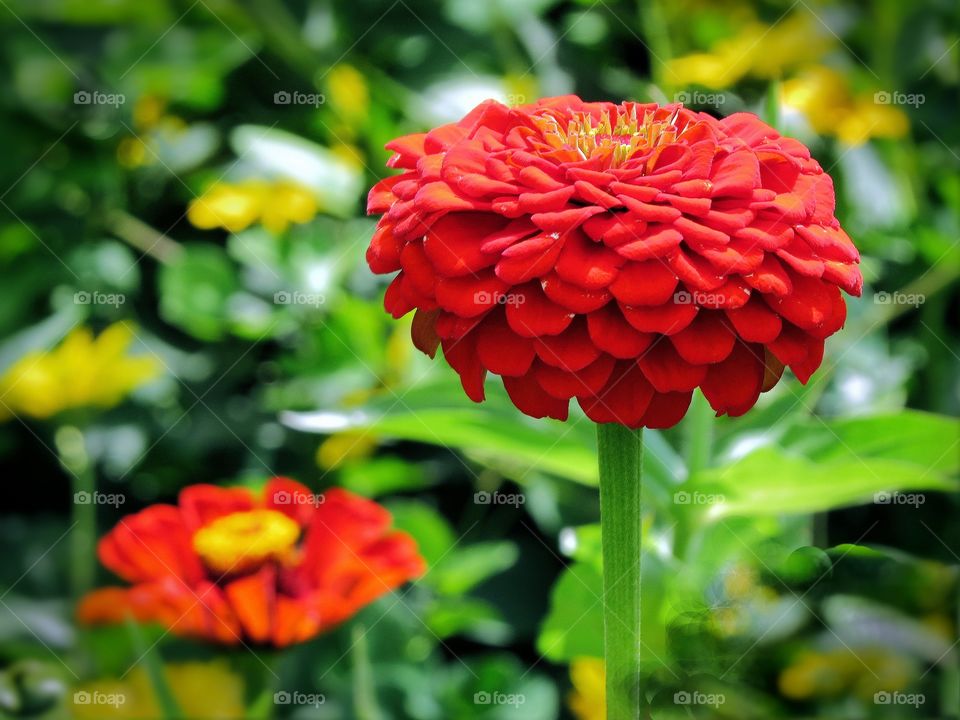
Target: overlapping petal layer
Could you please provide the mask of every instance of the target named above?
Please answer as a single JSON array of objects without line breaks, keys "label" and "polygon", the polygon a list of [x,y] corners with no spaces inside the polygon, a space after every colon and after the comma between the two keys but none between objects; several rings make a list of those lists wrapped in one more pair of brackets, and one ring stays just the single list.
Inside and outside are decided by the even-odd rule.
[{"label": "overlapping petal layer", "polygon": [[801,143],[782,136],[751,114],[739,113],[720,120],[676,105],[588,103],[567,95],[513,108],[488,100],[457,123],[391,141],[389,166],[404,171],[379,182],[370,193],[367,212],[382,215],[366,256],[375,273],[397,273],[386,293],[385,306],[396,318],[414,310],[413,336],[416,346],[432,356],[439,346],[472,400],[482,401],[486,373],[499,374],[514,404],[528,416],[566,419],[570,400],[575,398],[591,420],[663,428],[681,420],[695,388],[700,387],[718,414],[740,415],[753,406],[761,392],[775,385],[786,365],[805,383],[822,360],[824,340],[843,326],[846,310],[841,291],[860,295],[859,253],[836,219],[833,182]]},{"label": "overlapping petal layer", "polygon": [[[159,622],[176,633],[231,645],[242,642],[284,646],[308,639],[354,615],[364,605],[424,572],[424,563],[411,536],[390,529],[391,517],[382,506],[337,488],[318,498],[297,482],[276,477],[266,485],[262,499],[246,489],[197,484],[181,491],[178,505],[154,505],[124,519],[99,542],[100,561],[132,586],[106,588],[89,593],[81,602],[77,613],[84,622],[122,622],[128,615],[144,622]],[[270,529],[293,527],[291,538],[279,537]]]}]

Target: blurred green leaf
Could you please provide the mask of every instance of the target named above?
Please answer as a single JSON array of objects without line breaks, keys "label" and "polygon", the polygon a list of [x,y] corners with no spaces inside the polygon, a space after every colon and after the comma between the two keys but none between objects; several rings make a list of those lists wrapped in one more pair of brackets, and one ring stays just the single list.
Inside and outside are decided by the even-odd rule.
[{"label": "blurred green leaf", "polygon": [[191,244],[185,247],[185,251],[170,264],[162,267],[159,280],[160,292],[160,314],[169,322],[202,340],[219,340],[227,334],[229,327],[229,304],[231,295],[238,290],[238,282],[234,267],[222,249],[212,245]]}]

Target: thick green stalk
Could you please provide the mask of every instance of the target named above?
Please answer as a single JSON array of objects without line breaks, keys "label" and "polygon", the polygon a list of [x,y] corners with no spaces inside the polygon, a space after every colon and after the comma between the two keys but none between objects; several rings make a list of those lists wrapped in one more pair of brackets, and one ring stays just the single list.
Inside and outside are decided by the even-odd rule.
[{"label": "thick green stalk", "polygon": [[641,520],[641,483],[642,431],[629,429],[617,424],[598,424],[598,443],[603,564],[604,648],[606,672],[607,720],[636,720],[640,718],[641,694],[640,682]]},{"label": "thick green stalk", "polygon": [[378,720],[381,716],[377,702],[368,645],[366,637],[367,630],[360,623],[353,627],[352,640],[354,712],[358,720]]},{"label": "thick green stalk", "polygon": [[96,480],[93,467],[87,452],[85,435],[76,427],[68,425],[58,429],[54,439],[60,461],[72,478],[71,533],[70,543],[71,559],[69,571],[71,595],[74,599],[78,599],[93,587],[96,569]]}]

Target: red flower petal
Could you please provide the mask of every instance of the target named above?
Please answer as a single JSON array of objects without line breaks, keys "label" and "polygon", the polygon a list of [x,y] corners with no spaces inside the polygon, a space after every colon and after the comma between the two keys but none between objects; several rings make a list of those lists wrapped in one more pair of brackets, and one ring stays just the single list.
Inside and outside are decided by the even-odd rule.
[{"label": "red flower petal", "polygon": [[569,372],[542,362],[535,363],[533,374],[536,381],[548,394],[561,399],[569,399],[575,396],[596,394],[600,391],[608,380],[614,368],[615,359],[608,355],[601,355],[594,361],[581,370],[574,372]]},{"label": "red flower petal", "polygon": [[521,376],[528,372],[535,356],[534,346],[533,342],[514,333],[508,325],[502,311],[498,311],[487,316],[475,331],[477,350],[480,362],[488,371],[505,376]]},{"label": "red flower petal", "polygon": [[679,354],[686,361],[695,365],[702,365],[720,362],[728,356],[732,350],[736,337],[724,321],[722,313],[717,311],[701,311],[685,329],[669,338]]},{"label": "red flower petal", "polygon": [[646,378],[657,391],[662,393],[691,391],[705,379],[706,367],[702,365],[693,365],[682,359],[667,338],[660,338],[654,343],[636,360]]},{"label": "red flower petal", "polygon": [[523,337],[537,337],[547,335],[555,335],[566,329],[572,322],[574,315],[567,309],[549,300],[538,283],[530,283],[517,288],[512,298],[508,298],[506,305],[506,318],[512,330]]},{"label": "red flower petal", "polygon": [[534,345],[537,355],[543,362],[570,372],[579,371],[598,358],[600,351],[590,340],[586,321],[581,317],[575,320],[568,328],[559,334],[539,337],[534,340]]},{"label": "red flower petal", "polygon": [[501,218],[487,213],[451,213],[438,220],[427,233],[423,245],[424,250],[438,272],[450,277],[472,274],[495,264],[498,258],[496,254],[483,251],[482,246],[489,236],[503,229],[508,223]]},{"label": "red flower petal", "polygon": [[601,392],[594,395],[578,396],[578,402],[585,413],[593,422],[604,423],[618,423],[631,427],[639,427],[640,422],[654,394],[654,390],[635,363],[621,360],[616,366],[608,381]]},{"label": "red flower petal", "polygon": [[692,397],[692,392],[676,392],[664,393],[656,392],[653,396],[639,423],[644,427],[655,429],[663,429],[672,427],[680,422],[689,407]]},{"label": "red flower petal", "polygon": [[748,342],[767,343],[773,340],[779,335],[782,325],[780,317],[770,309],[767,304],[757,297],[753,297],[747,304],[740,308],[727,310],[727,315],[741,339]]},{"label": "red flower petal", "polygon": [[468,336],[457,340],[442,340],[441,344],[447,363],[459,374],[465,394],[475,402],[482,402],[485,396],[484,391],[484,383],[486,375],[486,370],[481,363],[473,340]]},{"label": "red flower petal", "polygon": [[738,341],[731,353],[723,362],[708,367],[706,377],[701,385],[704,395],[718,415],[724,414],[735,417],[743,414],[755,404],[763,384],[765,369],[761,360],[752,348]]},{"label": "red flower petal", "polygon": [[653,338],[651,334],[641,333],[627,322],[617,303],[610,303],[601,309],[591,313],[587,317],[588,332],[593,343],[600,349],[616,358],[629,359],[638,357],[650,344]]},{"label": "red flower petal", "polygon": [[671,299],[676,290],[678,280],[672,269],[663,262],[656,260],[641,262],[630,262],[624,266],[610,287],[610,291],[618,300],[627,305],[659,305]]},{"label": "red flower petal", "polygon": [[566,236],[563,248],[559,255],[555,269],[558,276],[564,280],[590,290],[596,290],[608,287],[617,274],[617,270],[625,263],[624,259],[601,243],[592,242],[583,232],[575,231]]},{"label": "red flower petal", "polygon": [[566,420],[568,416],[568,401],[554,397],[547,393],[534,381],[529,378],[502,377],[503,384],[511,400],[521,412],[535,418],[541,418],[548,417],[560,420]]},{"label": "red flower petal", "polygon": [[624,316],[633,327],[642,332],[657,333],[665,335],[671,335],[681,331],[692,322],[698,311],[697,306],[689,304],[678,304],[675,300],[659,306],[641,307],[620,306]]}]

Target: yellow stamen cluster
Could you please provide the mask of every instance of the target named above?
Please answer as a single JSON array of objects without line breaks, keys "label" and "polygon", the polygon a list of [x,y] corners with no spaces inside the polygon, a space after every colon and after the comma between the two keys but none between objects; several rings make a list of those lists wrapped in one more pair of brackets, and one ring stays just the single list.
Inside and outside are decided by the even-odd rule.
[{"label": "yellow stamen cluster", "polygon": [[283,513],[273,510],[261,509],[234,513],[217,519],[194,534],[193,546],[208,568],[219,573],[235,573],[254,569],[269,561],[283,562],[292,558],[300,532],[298,524]]},{"label": "yellow stamen cluster", "polygon": [[638,118],[636,105],[628,111],[621,109],[616,110],[616,118],[612,120],[609,112],[603,111],[598,122],[588,113],[576,113],[563,130],[556,118],[547,117],[543,127],[545,140],[558,149],[565,148],[574,149],[584,161],[600,154],[609,154],[610,165],[617,168],[638,152],[663,144],[674,142],[683,131],[675,127],[679,109],[666,119],[656,120],[653,112],[647,111],[642,119]]}]

